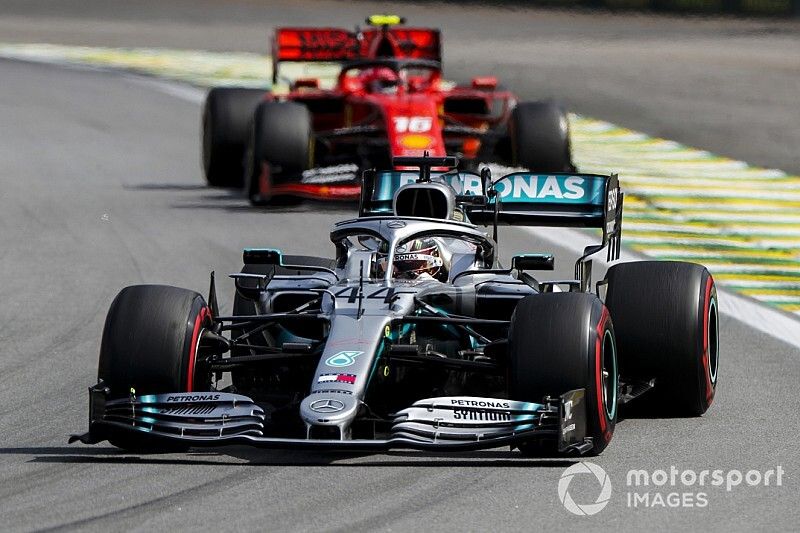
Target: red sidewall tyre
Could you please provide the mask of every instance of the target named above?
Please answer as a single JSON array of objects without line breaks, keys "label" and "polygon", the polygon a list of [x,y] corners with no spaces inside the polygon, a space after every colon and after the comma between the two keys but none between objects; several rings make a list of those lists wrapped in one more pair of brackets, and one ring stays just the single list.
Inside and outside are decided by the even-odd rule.
[{"label": "red sidewall tyre", "polygon": [[198,366],[197,358],[197,347],[202,330],[209,325],[212,317],[209,309],[201,295],[195,292],[168,286],[151,285],[130,286],[122,290],[112,303],[107,316],[101,344],[98,377],[110,388],[110,398],[126,397],[133,388],[137,395],[200,390],[208,390],[210,375]]},{"label": "red sidewall tyre", "polygon": [[[545,396],[559,396],[571,390],[582,388],[586,390],[587,436],[592,437],[594,446],[590,453],[598,454],[607,446],[613,436],[617,415],[618,384],[614,325],[607,309],[595,295],[584,293],[548,293],[528,296],[519,302],[512,318],[509,336],[509,399],[540,403]],[[523,453],[537,455],[545,451],[536,443],[520,446]]]}]

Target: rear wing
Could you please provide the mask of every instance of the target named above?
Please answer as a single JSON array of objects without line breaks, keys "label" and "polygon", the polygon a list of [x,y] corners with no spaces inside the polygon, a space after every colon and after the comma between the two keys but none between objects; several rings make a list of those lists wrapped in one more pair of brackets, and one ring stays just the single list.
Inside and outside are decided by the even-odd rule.
[{"label": "rear wing", "polygon": [[[426,179],[425,171],[379,171],[369,170],[364,172],[359,217],[393,215],[393,197],[403,185],[423,181],[444,182],[452,188],[456,201],[473,224],[490,225],[496,227],[500,225],[572,227],[598,228],[602,230],[602,248],[609,243],[608,258],[618,258],[621,233],[623,198],[617,174],[607,175],[567,173],[537,174],[526,172],[508,174],[492,182],[488,174],[484,176],[469,172],[430,172]],[[431,158],[427,166],[443,164]]]},{"label": "rear wing", "polygon": [[273,83],[277,82],[278,65],[282,62],[340,62],[384,57],[402,59],[420,59],[441,61],[441,41],[439,29],[379,26],[381,27],[352,31],[336,28],[316,28],[294,27],[276,29],[272,43]]},{"label": "rear wing", "polygon": [[487,192],[487,202],[482,205],[472,205],[465,207],[470,220],[477,224],[487,224],[533,226],[578,227],[599,228],[603,233],[603,245],[620,236],[623,197],[616,174],[609,175],[562,173],[540,174],[518,172],[501,177],[492,184]]}]

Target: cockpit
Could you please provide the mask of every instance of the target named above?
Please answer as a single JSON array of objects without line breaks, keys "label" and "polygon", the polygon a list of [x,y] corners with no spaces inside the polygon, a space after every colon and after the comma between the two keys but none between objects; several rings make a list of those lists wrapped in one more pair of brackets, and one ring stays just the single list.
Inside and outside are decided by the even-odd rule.
[{"label": "cockpit", "polygon": [[343,65],[338,77],[338,86],[346,92],[365,92],[369,94],[403,94],[421,92],[438,89],[441,81],[441,68],[438,62],[425,60],[386,59],[381,58],[351,61]]},{"label": "cockpit", "polygon": [[343,228],[334,230],[332,237],[337,250],[337,267],[344,269],[347,279],[382,279],[396,281],[413,281],[436,280],[442,282],[450,281],[460,273],[469,270],[491,268],[494,258],[493,245],[479,232],[465,225],[462,232],[451,225],[417,219],[389,218],[380,217],[368,220],[355,220],[342,223]]}]

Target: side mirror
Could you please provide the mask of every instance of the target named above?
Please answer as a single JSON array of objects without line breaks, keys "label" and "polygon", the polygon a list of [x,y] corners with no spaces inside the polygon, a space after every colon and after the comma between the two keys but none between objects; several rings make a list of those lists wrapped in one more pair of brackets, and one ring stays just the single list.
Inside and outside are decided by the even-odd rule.
[{"label": "side mirror", "polygon": [[248,248],[243,250],[243,264],[282,265],[282,255],[281,250],[264,248]]},{"label": "side mirror", "polygon": [[247,300],[258,301],[261,295],[264,291],[269,281],[270,276],[259,274],[235,273],[228,276],[233,278],[237,293]]},{"label": "side mirror", "polygon": [[483,90],[495,90],[498,85],[498,81],[496,77],[492,76],[484,76],[480,77],[474,77],[471,84],[474,89]]},{"label": "side mirror", "polygon": [[519,270],[554,270],[554,256],[551,254],[520,254],[512,257],[512,269]]}]

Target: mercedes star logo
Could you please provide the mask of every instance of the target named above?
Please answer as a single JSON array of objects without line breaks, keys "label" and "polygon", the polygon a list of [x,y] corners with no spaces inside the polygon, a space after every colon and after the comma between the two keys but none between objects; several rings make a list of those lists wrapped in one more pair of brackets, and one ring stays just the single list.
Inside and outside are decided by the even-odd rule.
[{"label": "mercedes star logo", "polygon": [[314,401],[310,405],[310,409],[316,412],[323,413],[333,413],[341,411],[344,407],[344,403],[338,400],[332,399],[322,399]]}]

